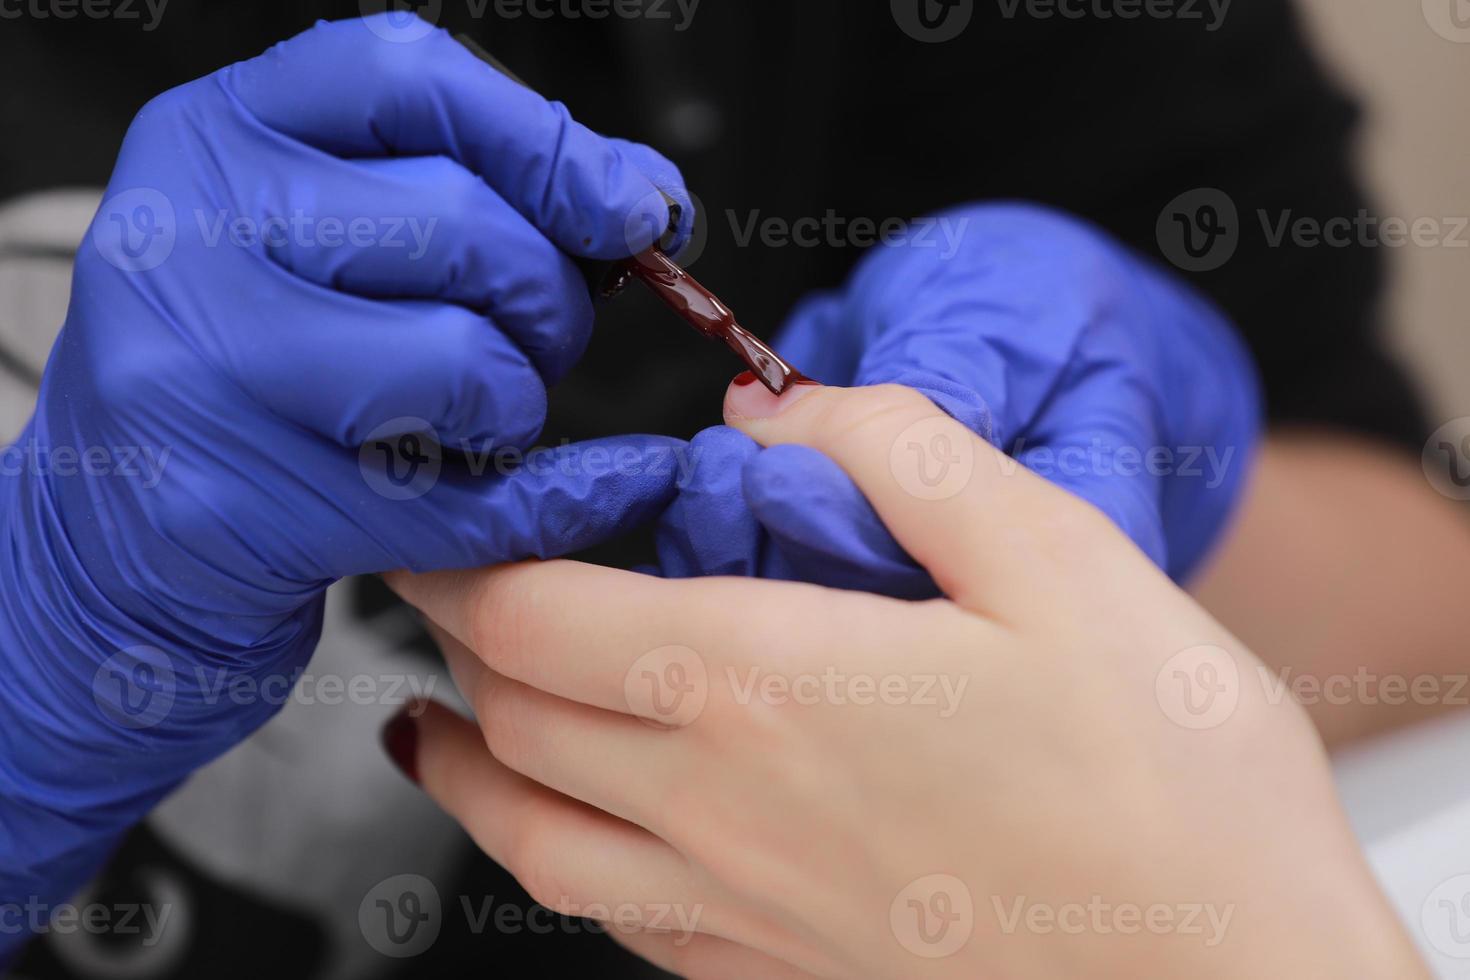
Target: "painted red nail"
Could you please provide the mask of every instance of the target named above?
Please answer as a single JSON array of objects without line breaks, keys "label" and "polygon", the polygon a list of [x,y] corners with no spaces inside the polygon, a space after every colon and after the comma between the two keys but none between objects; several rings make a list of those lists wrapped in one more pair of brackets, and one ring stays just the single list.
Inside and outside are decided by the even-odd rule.
[{"label": "painted red nail", "polygon": [[750,371],[745,371],[736,376],[733,380],[733,385],[740,387],[744,387],[756,383],[758,379],[754,373]]},{"label": "painted red nail", "polygon": [[390,721],[382,730],[381,739],[386,752],[402,773],[413,783],[418,784],[417,752],[418,736],[416,721],[408,712],[403,712]]}]

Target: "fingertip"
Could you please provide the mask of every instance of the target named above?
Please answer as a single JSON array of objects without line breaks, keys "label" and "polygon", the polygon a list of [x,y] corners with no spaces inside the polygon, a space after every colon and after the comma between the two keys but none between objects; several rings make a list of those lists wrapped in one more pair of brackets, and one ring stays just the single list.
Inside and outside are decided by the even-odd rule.
[{"label": "fingertip", "polygon": [[[672,232],[672,240],[664,244],[671,255],[682,249],[692,236],[696,213],[695,204],[678,167],[664,155],[648,145],[617,138],[608,138],[610,142],[649,183],[639,202],[647,206],[641,211],[635,210],[630,225],[641,232],[636,238],[630,236],[628,254],[637,254]],[[654,198],[664,207],[659,208],[654,205]]]},{"label": "fingertip", "polygon": [[424,711],[415,703],[404,708],[383,727],[380,733],[380,741],[386,754],[400,772],[411,782],[418,786],[420,781],[418,769],[418,734],[417,719]]},{"label": "fingertip", "polygon": [[474,723],[438,702],[421,699],[408,704],[383,727],[380,737],[385,752],[398,770],[411,782],[452,813],[461,808],[465,794],[476,789],[474,782],[489,755],[478,728]]},{"label": "fingertip", "polygon": [[813,382],[794,385],[778,396],[757,381],[754,375],[747,371],[736,377],[727,390],[723,411],[726,422],[731,426],[746,432],[761,441],[750,429],[750,423],[757,423],[773,420],[800,401],[819,391],[824,390],[825,386]]},{"label": "fingertip", "polygon": [[613,261],[640,254],[661,241],[668,232],[672,221],[668,199],[626,156],[624,151],[615,148],[614,152],[621,157],[631,179],[624,191],[623,200],[634,198],[631,203],[622,209],[623,218],[621,227],[609,229],[605,241],[585,240],[582,244],[589,257],[604,261]]},{"label": "fingertip", "polygon": [[456,379],[461,382],[451,393],[446,415],[449,422],[445,435],[460,442],[460,447],[482,452],[501,447],[530,448],[539,440],[547,419],[549,397],[545,382],[521,350],[510,351],[499,344],[480,351],[478,370],[474,376]]}]

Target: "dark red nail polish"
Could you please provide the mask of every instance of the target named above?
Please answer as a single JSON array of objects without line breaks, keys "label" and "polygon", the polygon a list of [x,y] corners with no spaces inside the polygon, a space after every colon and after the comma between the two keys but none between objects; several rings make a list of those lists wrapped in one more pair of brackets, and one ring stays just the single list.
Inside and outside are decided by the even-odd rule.
[{"label": "dark red nail polish", "polygon": [[733,385],[740,387],[744,387],[753,384],[758,380],[755,374],[750,371],[745,371],[736,376],[733,380]]},{"label": "dark red nail polish", "polygon": [[418,735],[416,721],[408,712],[403,712],[390,721],[382,730],[381,737],[385,750],[394,763],[409,780],[418,785],[417,751]]}]

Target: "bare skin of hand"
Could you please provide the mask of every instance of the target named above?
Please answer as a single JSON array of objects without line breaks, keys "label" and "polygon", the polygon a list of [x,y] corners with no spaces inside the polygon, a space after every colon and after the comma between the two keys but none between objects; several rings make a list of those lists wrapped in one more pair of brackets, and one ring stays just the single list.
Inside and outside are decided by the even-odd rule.
[{"label": "bare skin of hand", "polygon": [[[800,388],[779,400],[754,385],[727,394],[726,419],[763,444],[797,443],[823,450],[850,474],[909,553],[928,568],[949,598],[917,604],[791,583],[720,579],[669,581],[564,561],[389,579],[430,620],[477,722],[436,707],[419,719],[412,765],[425,789],[542,903],[560,912],[607,917],[613,937],[661,967],[693,978],[1424,976],[1422,966],[1375,886],[1337,803],[1322,746],[1302,709],[1261,686],[1254,655],[1166,579],[1099,513],[1020,468],[905,388]],[[946,439],[952,463],[937,484],[908,446],[933,446]]]}]

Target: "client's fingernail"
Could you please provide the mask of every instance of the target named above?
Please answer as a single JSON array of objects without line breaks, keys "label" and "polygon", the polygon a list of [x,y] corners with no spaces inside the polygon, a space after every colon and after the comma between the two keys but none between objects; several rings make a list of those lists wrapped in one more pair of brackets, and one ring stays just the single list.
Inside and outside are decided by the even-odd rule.
[{"label": "client's fingernail", "polygon": [[411,708],[400,713],[382,729],[381,738],[385,751],[402,773],[411,781],[418,785],[417,751],[418,739],[417,725]]},{"label": "client's fingernail", "polygon": [[820,386],[814,383],[802,383],[793,386],[779,397],[771,393],[752,373],[747,371],[736,377],[727,392],[724,411],[726,419],[732,421],[740,419],[763,419],[773,417]]}]

